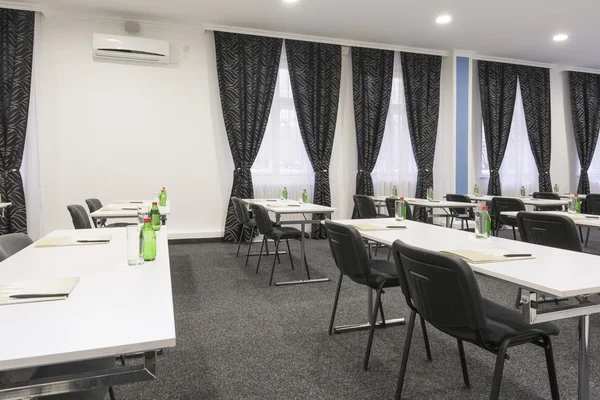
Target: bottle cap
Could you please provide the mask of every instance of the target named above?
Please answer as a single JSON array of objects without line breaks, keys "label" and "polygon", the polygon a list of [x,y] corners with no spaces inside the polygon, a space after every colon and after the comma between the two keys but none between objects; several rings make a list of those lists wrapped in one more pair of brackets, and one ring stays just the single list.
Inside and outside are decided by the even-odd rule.
[{"label": "bottle cap", "polygon": [[487,211],[488,210],[488,206],[482,206],[482,211]]},{"label": "bottle cap", "polygon": [[400,197],[399,200],[404,200],[404,197]]},{"label": "bottle cap", "polygon": [[151,222],[151,218],[144,218],[144,222],[146,223],[146,222],[150,223]]},{"label": "bottle cap", "polygon": [[153,200],[152,205],[157,205],[158,203],[154,201]]},{"label": "bottle cap", "polygon": [[575,197],[578,197],[578,194],[574,194]]},{"label": "bottle cap", "polygon": [[164,187],[161,191],[161,192],[165,192],[165,188]]},{"label": "bottle cap", "polygon": [[305,193],[307,189],[304,189],[304,191]]},{"label": "bottle cap", "polygon": [[524,186],[521,186],[521,188],[524,188]]},{"label": "bottle cap", "polygon": [[286,185],[285,187],[284,185],[284,189],[287,189]]},{"label": "bottle cap", "polygon": [[478,186],[476,183],[475,186]]}]

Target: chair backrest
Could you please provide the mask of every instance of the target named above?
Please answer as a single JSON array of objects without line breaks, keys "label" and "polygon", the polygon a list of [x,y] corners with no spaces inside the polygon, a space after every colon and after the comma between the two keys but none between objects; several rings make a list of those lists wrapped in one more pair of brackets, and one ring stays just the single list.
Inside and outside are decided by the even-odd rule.
[{"label": "chair backrest", "polygon": [[362,237],[358,231],[353,227],[344,225],[326,220],[325,225],[332,255],[338,268],[341,273],[350,277],[363,277],[370,273],[370,268],[368,258]]},{"label": "chair backrest", "polygon": [[[454,202],[471,203],[471,201],[469,197],[465,195],[457,194],[447,194],[446,196],[446,200],[449,201]],[[454,214],[463,215],[467,214],[471,215],[474,209],[470,208],[449,208],[450,212]]]},{"label": "chair backrest", "polygon": [[356,208],[360,219],[367,219],[376,218],[377,213],[375,205],[373,199],[369,196],[356,194],[353,197]]},{"label": "chair backrest", "polygon": [[538,212],[519,212],[517,215],[517,223],[522,241],[535,244],[580,252],[582,251],[578,230],[572,219],[565,215],[549,214]]},{"label": "chair backrest", "polygon": [[263,206],[259,204],[251,203],[250,206],[252,211],[254,215],[254,218],[260,234],[264,235],[273,232],[273,224],[268,214],[267,210]]},{"label": "chair backrest", "polygon": [[585,199],[586,209],[587,213],[595,215],[600,215],[600,194],[588,194]]},{"label": "chair backrest", "polygon": [[90,222],[89,217],[83,206],[79,205],[68,205],[67,208],[71,216],[73,223],[75,229],[91,229],[92,227]]},{"label": "chair backrest", "polygon": [[516,211],[525,211],[526,209],[524,204],[522,200],[517,198],[513,198],[497,196],[492,198],[492,210],[496,219],[498,219],[501,212]]},{"label": "chair backrest", "polygon": [[239,223],[242,224],[246,223],[250,218],[248,210],[246,204],[240,199],[236,197],[232,197],[231,199],[233,203],[234,211],[234,213]]},{"label": "chair backrest", "polygon": [[[385,200],[386,202],[386,206],[390,217],[395,217],[395,211],[396,207],[395,205],[396,201],[399,201],[399,198],[389,197]],[[404,201],[406,212],[406,219],[408,220],[412,220],[412,212],[407,201],[405,199]]]},{"label": "chair backrest", "polygon": [[[533,198],[551,200],[560,200],[560,196],[556,193],[550,192],[534,192],[533,194]],[[562,208],[562,206],[540,206],[535,208],[537,209],[535,210],[546,211],[560,211]]]},{"label": "chair backrest", "polygon": [[397,239],[393,244],[392,249],[401,288],[410,308],[416,308],[421,316],[427,321],[436,327],[442,329],[447,328],[480,330],[486,327],[486,320],[482,305],[482,300],[479,288],[472,269],[465,261],[460,258],[411,246]]},{"label": "chair backrest", "polygon": [[101,209],[103,206],[100,200],[95,198],[85,199],[87,205],[90,212],[91,213],[92,213]]},{"label": "chair backrest", "polygon": [[7,234],[0,236],[0,262],[3,261],[13,255],[32,244],[33,242],[27,235],[20,233],[15,233],[11,234]]}]

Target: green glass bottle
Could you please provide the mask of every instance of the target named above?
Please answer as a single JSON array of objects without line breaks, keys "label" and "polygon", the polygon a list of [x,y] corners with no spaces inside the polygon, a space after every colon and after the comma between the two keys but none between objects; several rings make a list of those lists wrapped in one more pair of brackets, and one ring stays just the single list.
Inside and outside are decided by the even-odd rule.
[{"label": "green glass bottle", "polygon": [[154,231],[159,231],[161,227],[161,217],[157,202],[152,202],[152,206],[150,212],[150,216],[152,229],[154,229]]},{"label": "green glass bottle", "polygon": [[151,224],[151,218],[144,218],[144,224],[140,233],[141,251],[141,257],[143,257],[144,261],[152,261],[156,259],[156,234]]},{"label": "green glass bottle", "polygon": [[163,187],[159,196],[159,203],[162,207],[166,206],[167,202],[167,198],[166,189]]},{"label": "green glass bottle", "polygon": [[558,184],[555,184],[554,187],[554,193],[558,194],[559,192],[559,188]]},{"label": "green glass bottle", "polygon": [[398,191],[396,185],[394,185],[392,189],[392,197],[396,198],[397,196],[398,198]]},{"label": "green glass bottle", "polygon": [[308,196],[307,191],[305,188],[302,194],[302,199],[303,203],[308,203]]},{"label": "green glass bottle", "polygon": [[282,196],[283,200],[287,200],[288,198],[288,192],[287,187],[284,187],[283,189]]}]

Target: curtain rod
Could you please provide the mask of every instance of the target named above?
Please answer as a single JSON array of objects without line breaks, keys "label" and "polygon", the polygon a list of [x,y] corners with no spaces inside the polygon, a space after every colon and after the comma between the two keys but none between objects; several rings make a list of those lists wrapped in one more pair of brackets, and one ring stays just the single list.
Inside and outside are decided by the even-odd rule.
[{"label": "curtain rod", "polygon": [[3,8],[19,10],[39,12],[45,15],[47,12],[47,7],[39,4],[27,3],[16,2],[10,1],[0,1],[0,8]]},{"label": "curtain rod", "polygon": [[320,43],[324,43],[352,47],[360,47],[394,51],[406,52],[432,55],[443,56],[449,56],[449,52],[441,50],[392,45],[370,42],[348,40],[316,36],[297,34],[282,32],[236,27],[222,25],[204,24],[204,31],[217,31],[242,34],[279,38],[293,40],[300,40]]}]

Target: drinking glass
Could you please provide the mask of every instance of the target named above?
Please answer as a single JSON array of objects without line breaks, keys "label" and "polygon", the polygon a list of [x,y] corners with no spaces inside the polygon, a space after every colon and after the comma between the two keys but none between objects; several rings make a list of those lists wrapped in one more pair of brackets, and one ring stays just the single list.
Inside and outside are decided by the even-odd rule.
[{"label": "drinking glass", "polygon": [[142,242],[140,236],[140,225],[130,225],[126,227],[127,239],[127,251],[128,265],[133,266],[137,266],[143,264],[142,249]]},{"label": "drinking glass", "polygon": [[404,200],[396,200],[395,203],[395,217],[396,221],[401,221],[405,220],[405,213],[406,213]]}]

